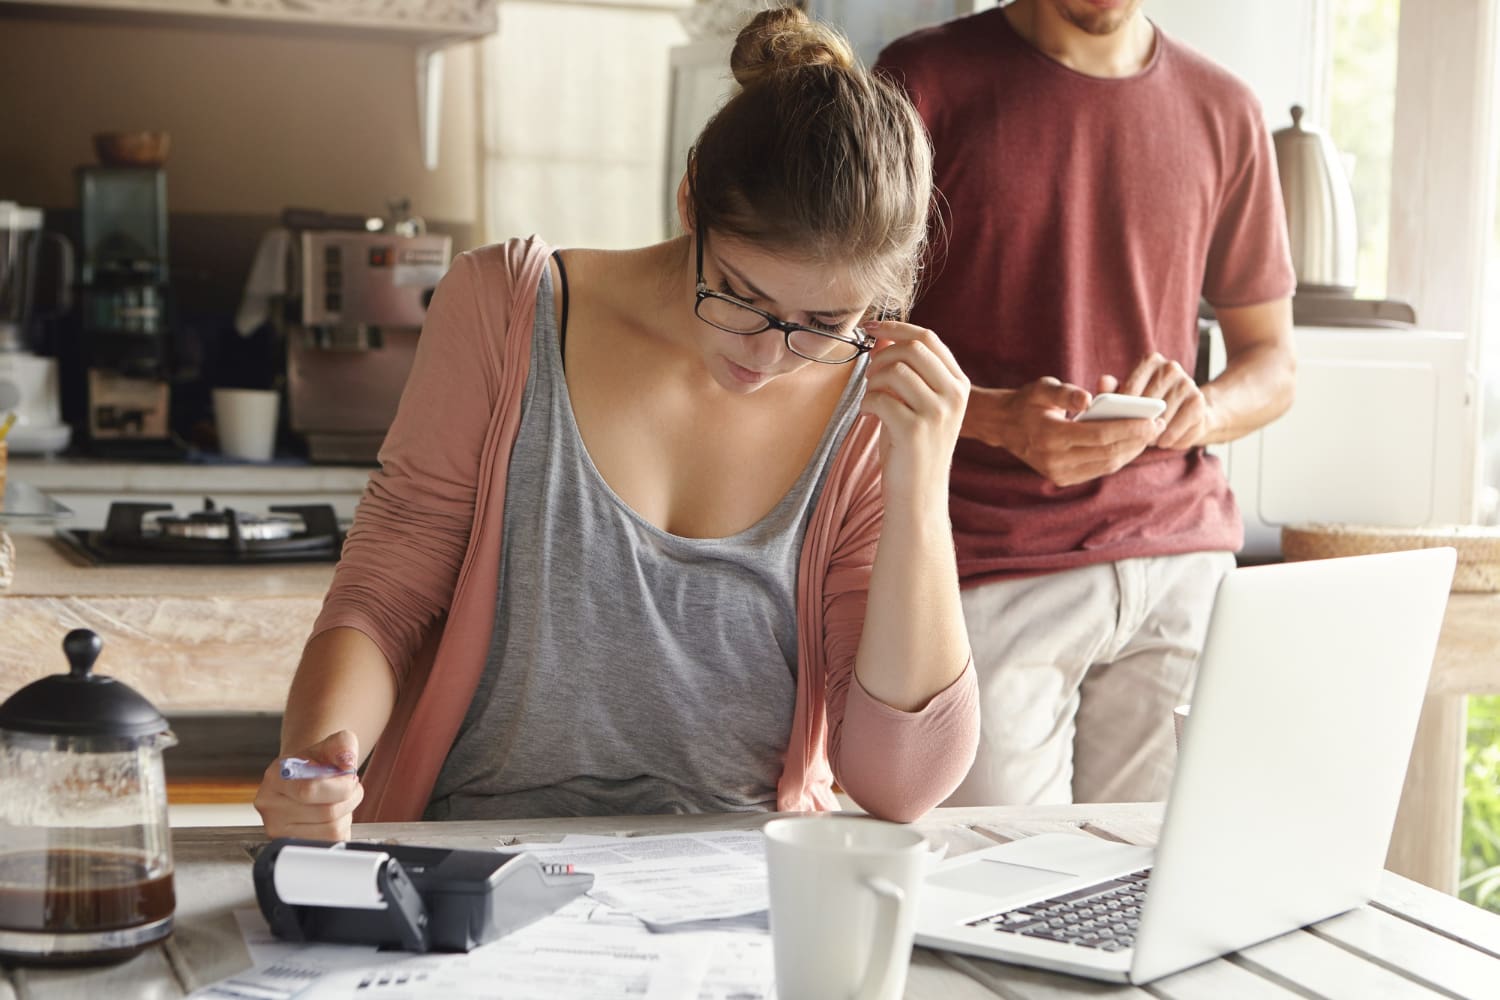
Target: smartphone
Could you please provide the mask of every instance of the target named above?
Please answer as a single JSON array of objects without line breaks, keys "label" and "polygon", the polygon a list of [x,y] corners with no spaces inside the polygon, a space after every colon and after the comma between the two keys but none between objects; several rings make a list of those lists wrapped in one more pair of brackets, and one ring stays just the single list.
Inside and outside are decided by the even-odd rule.
[{"label": "smartphone", "polygon": [[1102,393],[1094,396],[1089,407],[1074,419],[1081,421],[1128,419],[1151,419],[1159,416],[1164,412],[1166,405],[1163,399],[1114,393]]}]

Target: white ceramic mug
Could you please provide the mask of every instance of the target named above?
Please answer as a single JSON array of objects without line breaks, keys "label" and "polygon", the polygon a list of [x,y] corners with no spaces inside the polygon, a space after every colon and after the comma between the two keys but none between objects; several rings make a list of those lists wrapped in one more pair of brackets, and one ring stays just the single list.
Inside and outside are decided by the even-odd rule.
[{"label": "white ceramic mug", "polygon": [[267,461],[273,456],[279,409],[279,394],[273,390],[255,390],[214,388],[212,394],[221,451],[225,456],[256,461]]},{"label": "white ceramic mug", "polygon": [[769,880],[770,914],[778,1000],[897,1000],[903,994],[912,948],[916,895],[934,859],[923,837],[911,828],[866,817],[829,814],[775,819],[764,826]]}]

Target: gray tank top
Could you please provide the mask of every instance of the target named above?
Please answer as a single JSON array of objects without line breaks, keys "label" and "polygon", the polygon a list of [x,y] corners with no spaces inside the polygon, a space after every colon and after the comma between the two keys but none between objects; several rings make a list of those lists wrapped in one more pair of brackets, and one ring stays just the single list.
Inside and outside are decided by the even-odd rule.
[{"label": "gray tank top", "polygon": [[817,450],[791,490],[759,523],[729,538],[699,539],[671,535],[641,518],[610,489],[590,460],[576,427],[561,362],[549,267],[540,284],[522,417],[508,472],[498,596],[490,651],[474,699],[437,780],[425,818],[442,820],[757,810],[773,809],[795,703],[797,650],[796,581],[802,540],[829,465],[858,410],[865,380],[852,376]]}]

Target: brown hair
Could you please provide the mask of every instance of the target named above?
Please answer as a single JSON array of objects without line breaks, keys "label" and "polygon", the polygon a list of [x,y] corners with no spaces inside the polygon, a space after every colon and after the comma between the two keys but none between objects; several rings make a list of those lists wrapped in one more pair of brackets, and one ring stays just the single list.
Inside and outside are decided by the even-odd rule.
[{"label": "brown hair", "polygon": [[919,117],[901,89],[863,69],[838,31],[811,20],[797,8],[783,7],[760,12],[739,32],[730,66],[741,89],[707,123],[688,155],[688,174],[694,225],[814,259],[839,261],[854,267],[857,277],[878,291],[874,307],[886,315],[904,316],[914,296],[932,197],[931,148]]}]

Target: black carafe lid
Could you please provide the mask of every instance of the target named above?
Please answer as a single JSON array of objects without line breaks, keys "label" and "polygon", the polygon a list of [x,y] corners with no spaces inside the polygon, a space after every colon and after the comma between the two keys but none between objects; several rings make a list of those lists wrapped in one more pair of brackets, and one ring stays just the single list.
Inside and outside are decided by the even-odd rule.
[{"label": "black carafe lid", "polygon": [[69,632],[61,644],[70,664],[70,673],[47,676],[20,689],[0,705],[0,730],[36,735],[99,738],[105,750],[128,746],[169,730],[167,721],[148,700],[127,685],[91,672],[102,647],[102,639],[92,630],[78,629]]}]

